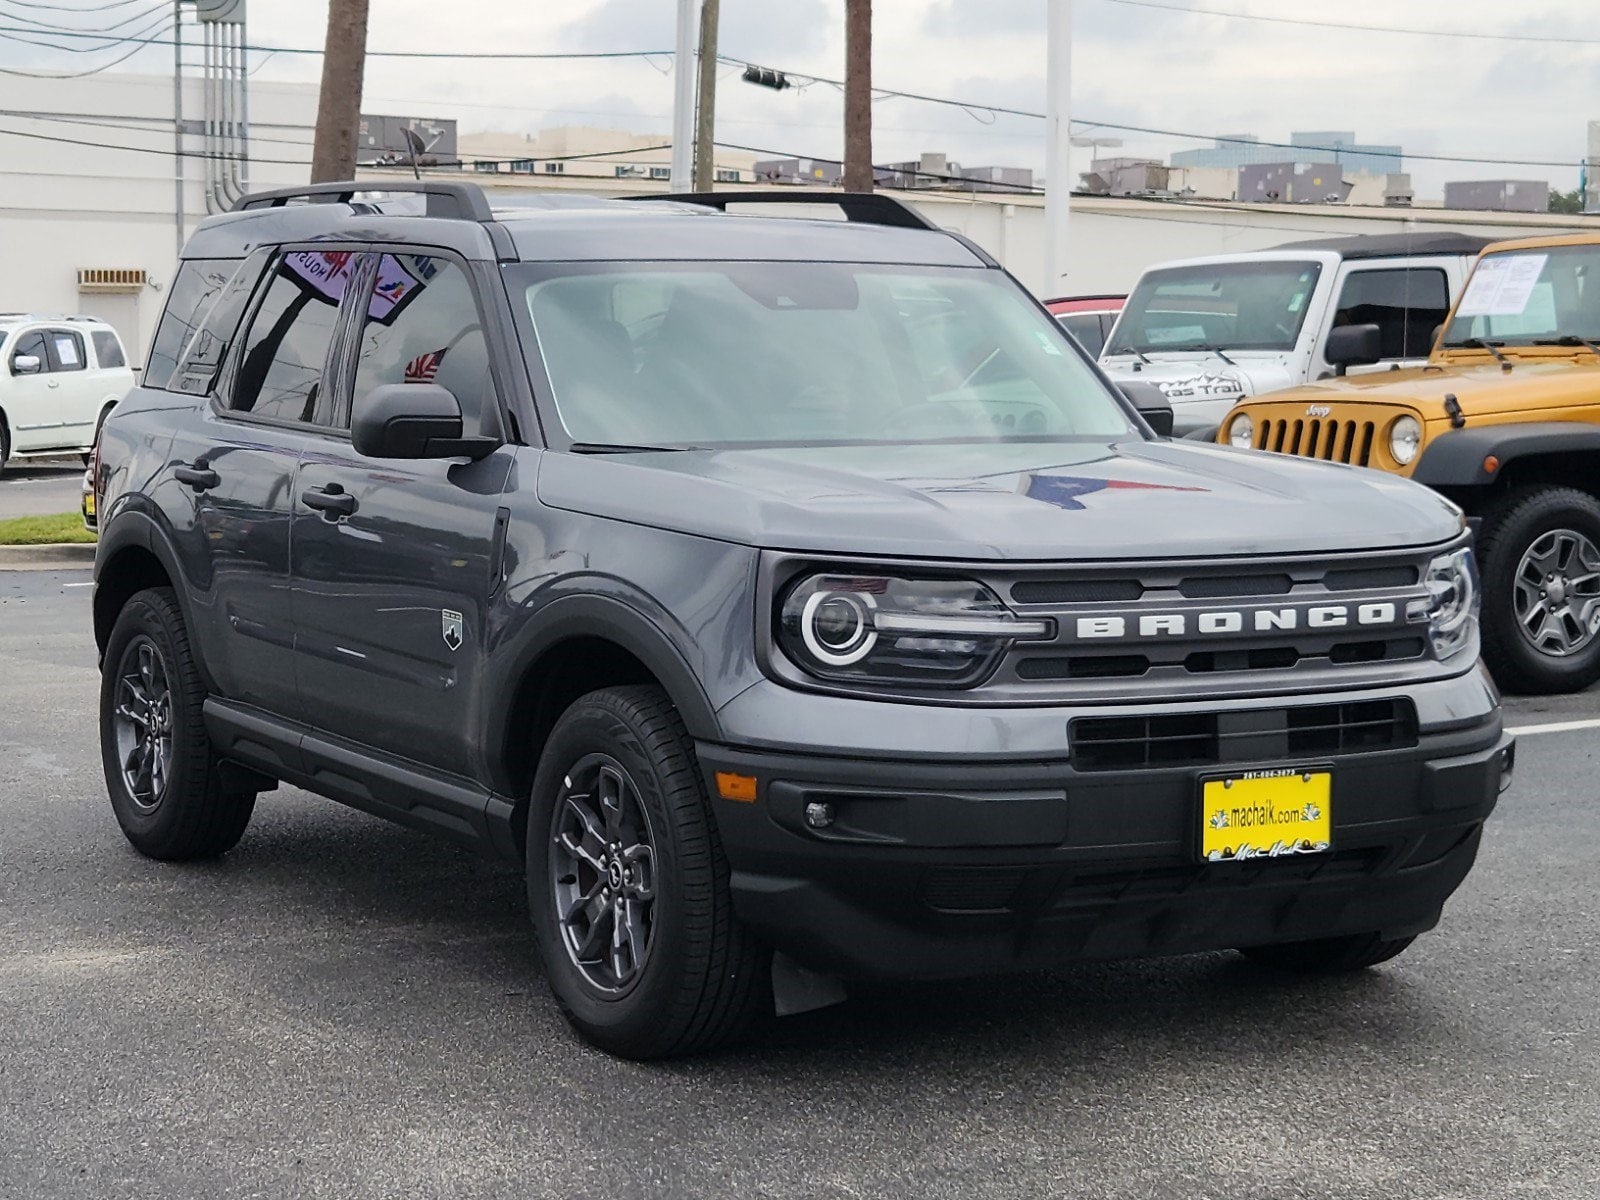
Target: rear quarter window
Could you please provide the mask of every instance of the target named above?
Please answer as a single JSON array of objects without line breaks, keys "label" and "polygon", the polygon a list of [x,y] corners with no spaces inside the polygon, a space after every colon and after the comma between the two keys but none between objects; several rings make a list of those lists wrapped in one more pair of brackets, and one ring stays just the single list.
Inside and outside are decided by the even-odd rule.
[{"label": "rear quarter window", "polygon": [[164,311],[151,346],[144,378],[144,386],[167,389],[184,349],[204,318],[212,302],[231,278],[241,262],[237,259],[193,259],[182,262],[174,279]]},{"label": "rear quarter window", "polygon": [[102,369],[122,368],[127,365],[125,354],[116,334],[108,330],[95,330],[91,335],[98,367]]}]

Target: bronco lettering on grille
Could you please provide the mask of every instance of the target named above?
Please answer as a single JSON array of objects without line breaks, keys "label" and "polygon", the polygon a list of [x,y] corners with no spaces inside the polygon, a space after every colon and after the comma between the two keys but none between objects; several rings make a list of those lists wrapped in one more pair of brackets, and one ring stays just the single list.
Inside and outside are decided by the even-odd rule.
[{"label": "bronco lettering on grille", "polygon": [[1390,627],[1403,624],[1398,603],[1390,601],[1359,604],[1332,604],[1261,607],[1257,608],[1145,614],[1134,616],[1084,616],[1075,619],[1072,636],[1079,641],[1227,636],[1305,629],[1315,630]]}]

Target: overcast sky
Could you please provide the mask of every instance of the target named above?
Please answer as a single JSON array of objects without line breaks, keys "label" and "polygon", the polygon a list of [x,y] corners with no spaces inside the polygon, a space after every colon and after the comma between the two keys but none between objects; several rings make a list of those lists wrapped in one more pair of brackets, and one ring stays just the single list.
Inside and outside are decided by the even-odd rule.
[{"label": "overcast sky", "polygon": [[[1283,141],[1292,130],[1351,129],[1366,141],[1399,143],[1410,153],[1559,162],[1562,166],[1406,161],[1419,196],[1438,196],[1446,179],[1529,178],[1575,187],[1589,117],[1600,118],[1600,32],[1593,0],[1164,0],[1178,6],[1345,22],[1544,36],[1550,41],[1465,40],[1286,25],[1133,6],[1111,0],[1074,0],[1074,118],[1204,134],[1248,132]],[[365,107],[369,112],[456,117],[462,129],[531,132],[549,125],[583,123],[666,134],[671,119],[671,61],[664,59],[564,63],[404,62],[376,59],[368,67]],[[1036,111],[1043,108],[1045,0],[876,0],[874,70],[878,86]],[[667,50],[673,41],[675,0],[566,0],[516,5],[502,0],[373,0],[369,46],[375,50]],[[965,165],[1043,166],[1043,122],[885,98],[876,105],[875,157],[880,163],[943,150]],[[722,52],[796,73],[838,78],[843,72],[843,0],[723,0]],[[776,93],[745,84],[725,66],[718,104],[718,141],[807,155],[838,157],[843,97],[826,83]],[[258,45],[321,46],[327,0],[254,0],[249,39]],[[1203,141],[1096,130],[1127,142],[1109,153],[1160,157]],[[260,64],[256,79],[316,79],[319,59],[279,55]],[[86,56],[5,44],[4,61],[35,66],[82,66]],[[152,50],[127,66],[160,70],[169,51]],[[0,27],[28,4],[0,0]],[[1087,170],[1089,151],[1079,151],[1074,170]],[[55,0],[89,8],[105,0]]]}]

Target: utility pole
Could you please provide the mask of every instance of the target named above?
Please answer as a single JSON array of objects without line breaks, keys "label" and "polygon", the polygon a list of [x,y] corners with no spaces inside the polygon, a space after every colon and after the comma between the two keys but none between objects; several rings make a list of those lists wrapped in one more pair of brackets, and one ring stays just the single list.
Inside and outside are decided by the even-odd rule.
[{"label": "utility pole", "polygon": [[674,62],[675,80],[670,176],[670,190],[675,193],[687,192],[692,188],[693,160],[695,78],[693,66],[696,10],[697,0],[678,0]]},{"label": "utility pole", "polygon": [[1068,234],[1071,191],[1071,44],[1072,0],[1047,0],[1047,46],[1046,247],[1046,278],[1042,295],[1051,298],[1067,294]]},{"label": "utility pole", "polygon": [[871,47],[872,21],[871,0],[846,0],[846,47],[844,187],[847,191],[868,192],[873,191],[874,177],[872,161],[872,80]]},{"label": "utility pole", "polygon": [[330,0],[317,123],[315,130],[311,179],[313,183],[351,179],[355,175],[368,23],[368,0]]},{"label": "utility pole", "polygon": [[714,137],[720,0],[702,0],[698,60],[698,91],[693,190],[704,193],[713,190],[715,149]]}]

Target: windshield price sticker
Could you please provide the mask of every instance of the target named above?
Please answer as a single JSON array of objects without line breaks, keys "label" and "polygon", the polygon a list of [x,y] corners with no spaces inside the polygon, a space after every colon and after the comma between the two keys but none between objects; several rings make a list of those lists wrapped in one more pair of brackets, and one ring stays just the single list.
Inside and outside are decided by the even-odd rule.
[{"label": "windshield price sticker", "polygon": [[1458,307],[1458,316],[1518,316],[1523,314],[1548,261],[1548,254],[1503,254],[1487,257],[1480,262]]}]

